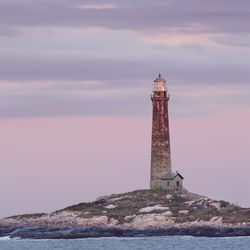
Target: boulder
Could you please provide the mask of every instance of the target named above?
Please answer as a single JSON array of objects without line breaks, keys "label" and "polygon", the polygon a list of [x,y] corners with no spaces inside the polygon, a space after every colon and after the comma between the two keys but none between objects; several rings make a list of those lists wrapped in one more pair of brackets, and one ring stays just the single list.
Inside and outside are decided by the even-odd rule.
[{"label": "boulder", "polygon": [[164,207],[160,205],[154,205],[156,206],[152,206],[141,208],[139,211],[139,213],[149,213],[156,210],[169,210],[169,207]]}]

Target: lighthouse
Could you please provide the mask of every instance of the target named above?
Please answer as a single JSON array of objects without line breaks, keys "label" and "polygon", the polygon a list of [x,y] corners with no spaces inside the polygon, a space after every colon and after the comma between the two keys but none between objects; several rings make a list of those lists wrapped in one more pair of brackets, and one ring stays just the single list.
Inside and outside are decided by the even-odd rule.
[{"label": "lighthouse", "polygon": [[172,173],[171,159],[170,140],[169,118],[168,109],[168,105],[170,97],[168,92],[166,80],[159,74],[157,78],[154,80],[153,93],[151,97],[153,107],[152,122],[152,130],[151,153],[151,165],[150,188],[153,189],[164,189],[179,190],[182,186],[182,182],[183,178],[178,172]]}]

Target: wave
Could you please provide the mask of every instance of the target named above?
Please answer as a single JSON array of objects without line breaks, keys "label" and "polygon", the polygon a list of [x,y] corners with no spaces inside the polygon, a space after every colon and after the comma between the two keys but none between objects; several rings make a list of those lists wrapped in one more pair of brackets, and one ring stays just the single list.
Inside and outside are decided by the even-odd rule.
[{"label": "wave", "polygon": [[5,237],[0,237],[0,241],[9,240],[10,240],[12,239],[8,236],[3,236]]}]

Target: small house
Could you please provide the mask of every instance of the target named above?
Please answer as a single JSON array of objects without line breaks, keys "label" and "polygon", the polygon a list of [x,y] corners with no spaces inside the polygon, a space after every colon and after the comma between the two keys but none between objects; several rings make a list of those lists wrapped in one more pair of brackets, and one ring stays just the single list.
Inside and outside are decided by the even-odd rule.
[{"label": "small house", "polygon": [[177,171],[177,172],[170,173],[161,178],[162,182],[162,189],[174,192],[178,192],[182,190],[183,186],[183,181],[184,177]]}]

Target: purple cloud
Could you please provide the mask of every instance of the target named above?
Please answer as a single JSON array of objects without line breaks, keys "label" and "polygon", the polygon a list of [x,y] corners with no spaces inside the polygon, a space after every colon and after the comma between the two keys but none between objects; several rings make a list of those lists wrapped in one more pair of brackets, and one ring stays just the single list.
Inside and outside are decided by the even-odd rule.
[{"label": "purple cloud", "polygon": [[[167,76],[170,86],[180,87],[191,86],[231,86],[240,85],[243,89],[247,87],[250,78],[248,53],[249,13],[249,1],[243,0],[236,1],[228,0],[214,1],[193,0],[183,1],[153,1],[149,0],[127,1],[88,1],[46,0],[30,1],[0,0],[0,71],[0,80],[1,100],[0,117],[17,116],[36,116],[110,114],[114,115],[123,114],[146,114],[144,105],[148,105],[148,96],[151,91],[151,82],[156,74],[160,72]],[[181,42],[182,34],[189,36],[187,41]],[[86,81],[99,83],[99,85],[84,85]],[[162,42],[159,35],[165,36]],[[112,95],[113,91],[117,91],[117,95]],[[194,103],[189,98],[190,106]],[[18,84],[17,89],[12,85]],[[236,104],[241,100],[234,100]],[[248,105],[247,101],[241,105]],[[92,94],[96,89],[96,95]],[[93,95],[90,99],[87,95]],[[169,43],[172,34],[173,38]]]},{"label": "purple cloud", "polygon": [[[250,29],[248,23],[250,23],[250,2],[246,0],[232,1],[234,0],[222,0],[218,1],[214,0],[208,1],[204,0],[172,1],[161,0],[157,1],[110,1],[105,2],[107,6],[115,6],[115,8],[91,8],[93,6],[103,4],[103,1],[91,1],[91,5],[89,5],[89,1],[75,1],[58,0],[54,1],[11,1],[0,1],[0,22],[2,27],[10,27],[14,28],[44,26],[58,26],[62,27],[67,26],[78,26],[89,27],[98,26],[110,29],[119,29],[138,30],[148,32],[152,32],[152,30],[160,30],[177,29],[183,32],[192,32],[233,33],[249,33]],[[88,8],[80,8],[84,5],[91,6]]]}]

